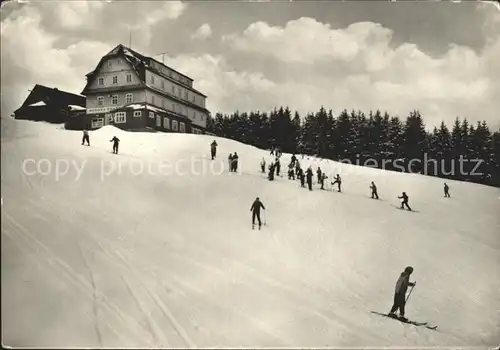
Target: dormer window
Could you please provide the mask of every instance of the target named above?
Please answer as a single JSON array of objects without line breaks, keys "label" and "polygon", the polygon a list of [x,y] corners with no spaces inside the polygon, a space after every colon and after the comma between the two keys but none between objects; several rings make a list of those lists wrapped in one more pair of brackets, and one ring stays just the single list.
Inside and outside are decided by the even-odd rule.
[{"label": "dormer window", "polygon": [[102,86],[103,84],[104,86],[104,79],[105,78],[102,77],[98,78],[98,85]]},{"label": "dormer window", "polygon": [[118,82],[118,76],[113,76],[113,84],[117,84]]}]

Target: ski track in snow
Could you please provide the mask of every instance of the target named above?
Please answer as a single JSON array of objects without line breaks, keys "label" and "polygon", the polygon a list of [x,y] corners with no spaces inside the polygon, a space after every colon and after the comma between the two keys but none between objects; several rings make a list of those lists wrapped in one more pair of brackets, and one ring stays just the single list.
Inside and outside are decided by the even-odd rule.
[{"label": "ski track in snow", "polygon": [[[241,158],[240,174],[156,177],[121,174],[102,182],[97,179],[98,161],[114,162],[150,158],[152,149],[156,157],[175,159],[193,156],[208,165],[212,161],[200,153],[206,152],[213,136],[133,134],[106,127],[91,134],[92,147],[79,147],[80,134],[37,123],[23,123],[18,128],[27,137],[2,143],[2,293],[14,300],[2,304],[4,343],[20,346],[211,347],[436,346],[481,346],[499,343],[499,324],[491,310],[500,306],[498,269],[500,244],[494,238],[495,229],[499,229],[498,189],[450,181],[452,199],[432,198],[432,191],[440,191],[443,180],[356,167],[345,167],[341,192],[300,189],[300,182],[278,177],[272,183],[257,170],[263,155],[269,164],[268,152],[217,137],[219,156],[236,150]],[[385,313],[392,302],[392,289],[402,267],[413,263],[418,286],[407,307],[409,318],[439,326],[435,331],[370,315],[370,309]],[[89,162],[79,182],[66,178],[56,181],[49,176],[22,174],[19,164],[25,158],[47,158],[52,160],[71,157]],[[269,211],[264,212],[262,229],[251,230],[249,206],[257,194]],[[298,158],[302,166],[325,167],[328,173],[338,173],[338,164]],[[401,186],[410,193],[410,206],[420,213],[397,210]],[[120,156],[110,155],[107,140],[115,133],[122,141]],[[372,179],[378,184],[381,201],[371,200],[367,186]],[[50,323],[43,314],[43,303],[53,303],[56,297],[62,300],[54,305]],[[126,148],[129,143],[140,143],[142,148]],[[42,138],[55,140],[53,145],[42,143]]]}]

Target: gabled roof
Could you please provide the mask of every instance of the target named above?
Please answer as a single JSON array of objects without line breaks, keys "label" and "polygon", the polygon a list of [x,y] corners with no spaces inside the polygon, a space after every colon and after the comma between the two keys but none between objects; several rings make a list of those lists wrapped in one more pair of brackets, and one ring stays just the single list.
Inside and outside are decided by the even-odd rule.
[{"label": "gabled roof", "polygon": [[15,111],[14,113],[25,107],[34,107],[47,105],[66,106],[73,105],[85,107],[86,103],[86,99],[84,96],[75,94],[60,90],[56,88],[52,88],[36,84],[20,108]]},{"label": "gabled roof", "polygon": [[[145,83],[143,74],[140,74],[142,69],[147,69],[153,71],[174,82],[183,84],[182,83],[172,78],[166,76],[151,66],[149,62],[153,61],[167,68],[188,79],[192,82],[193,79],[162,63],[150,57],[141,54],[121,44],[112,49],[109,53],[102,57],[97,66],[93,71],[86,74],[87,80],[87,84],[81,94],[85,94],[89,86],[93,81],[97,72],[98,72],[103,63],[107,58],[115,56],[121,56],[125,58],[133,68],[143,84]],[[190,86],[183,85],[188,89],[197,93],[207,98],[207,96]]]}]

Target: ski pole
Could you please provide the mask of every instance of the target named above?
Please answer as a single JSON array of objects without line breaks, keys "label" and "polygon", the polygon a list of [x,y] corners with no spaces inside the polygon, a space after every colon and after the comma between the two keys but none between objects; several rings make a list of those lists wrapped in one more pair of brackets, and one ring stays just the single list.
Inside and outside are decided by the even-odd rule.
[{"label": "ski pole", "polygon": [[[410,293],[409,291],[407,298],[406,296],[405,304],[407,302],[412,292],[415,285],[411,286]],[[415,283],[416,285],[416,282]]]}]

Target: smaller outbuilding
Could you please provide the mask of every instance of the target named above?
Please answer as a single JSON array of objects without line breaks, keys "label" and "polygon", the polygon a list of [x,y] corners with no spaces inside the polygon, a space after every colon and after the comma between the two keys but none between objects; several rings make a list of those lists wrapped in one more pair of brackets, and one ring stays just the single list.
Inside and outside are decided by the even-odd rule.
[{"label": "smaller outbuilding", "polygon": [[21,107],[14,112],[14,119],[38,121],[43,121],[53,123],[64,123],[68,121],[73,114],[85,112],[86,100],[84,96],[63,91],[56,88],[51,88],[37,84],[31,91]]}]

